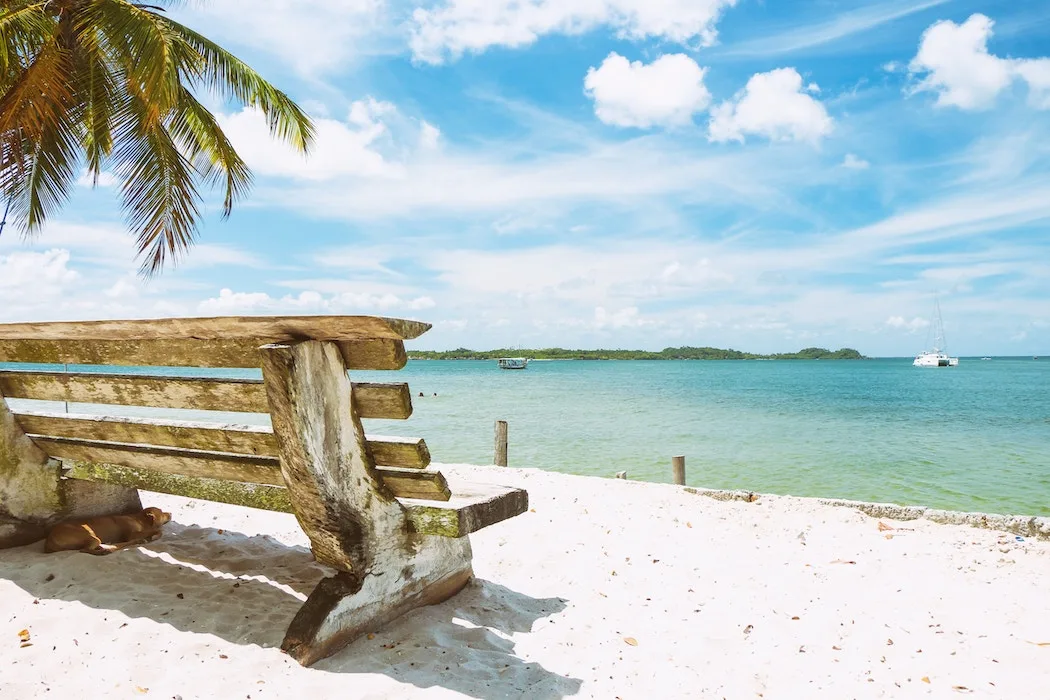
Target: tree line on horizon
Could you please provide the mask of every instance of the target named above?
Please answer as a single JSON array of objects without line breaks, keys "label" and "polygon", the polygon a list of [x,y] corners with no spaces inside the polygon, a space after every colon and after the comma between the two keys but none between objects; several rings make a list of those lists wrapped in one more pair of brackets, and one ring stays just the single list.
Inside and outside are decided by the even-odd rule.
[{"label": "tree line on horizon", "polygon": [[531,359],[626,360],[727,360],[772,359],[868,359],[855,349],[843,348],[834,351],[817,347],[806,348],[794,353],[756,354],[729,349],[685,346],[654,351],[614,349],[578,350],[561,348],[472,350],[465,348],[443,351],[412,350],[408,352],[409,359],[462,360],[491,360],[503,357],[527,357]]}]

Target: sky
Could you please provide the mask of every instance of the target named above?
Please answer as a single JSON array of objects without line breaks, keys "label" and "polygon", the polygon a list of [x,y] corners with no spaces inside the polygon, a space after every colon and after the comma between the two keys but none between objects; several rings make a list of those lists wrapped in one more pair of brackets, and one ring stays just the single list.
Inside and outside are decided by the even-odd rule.
[{"label": "sky", "polygon": [[153,280],[142,279],[111,176],[80,184],[68,206],[31,242],[10,226],[0,236],[0,322],[257,314],[370,314],[426,320],[434,327],[409,348],[503,347],[658,348],[687,345],[782,353],[810,346],[855,348],[870,356],[909,356],[925,349],[939,299],[948,351],[961,355],[1050,355],[1050,5],[1043,0],[375,0],[213,0],[179,6],[172,15],[223,44],[299,102],[316,121],[317,141],[306,159],[271,139],[259,113],[204,96],[256,176],[252,191],[224,221],[219,193],[208,194],[198,243],[180,263]]}]

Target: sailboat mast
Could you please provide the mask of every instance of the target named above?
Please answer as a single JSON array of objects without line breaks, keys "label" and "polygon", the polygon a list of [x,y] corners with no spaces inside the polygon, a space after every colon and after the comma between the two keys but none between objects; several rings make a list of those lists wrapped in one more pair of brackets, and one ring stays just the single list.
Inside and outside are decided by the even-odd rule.
[{"label": "sailboat mast", "polygon": [[935,304],[937,328],[937,335],[935,339],[935,344],[934,351],[942,351],[946,349],[946,341],[944,335],[943,322],[939,305],[939,298],[935,298]]}]

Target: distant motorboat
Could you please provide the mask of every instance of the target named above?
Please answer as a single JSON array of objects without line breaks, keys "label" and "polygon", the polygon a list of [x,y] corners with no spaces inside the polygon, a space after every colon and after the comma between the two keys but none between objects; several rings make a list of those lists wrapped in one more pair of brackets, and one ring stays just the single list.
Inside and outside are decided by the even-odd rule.
[{"label": "distant motorboat", "polygon": [[942,349],[945,345],[943,326],[939,305],[939,301],[935,299],[935,325],[930,329],[937,331],[932,348],[917,355],[913,362],[914,367],[942,367],[957,366],[959,362],[958,357],[951,357]]},{"label": "distant motorboat", "polygon": [[498,358],[497,362],[501,369],[514,370],[521,370],[526,369],[528,363],[528,359],[523,357],[515,357],[511,358]]},{"label": "distant motorboat", "polygon": [[982,357],[981,360],[990,360],[993,358],[989,357]]}]

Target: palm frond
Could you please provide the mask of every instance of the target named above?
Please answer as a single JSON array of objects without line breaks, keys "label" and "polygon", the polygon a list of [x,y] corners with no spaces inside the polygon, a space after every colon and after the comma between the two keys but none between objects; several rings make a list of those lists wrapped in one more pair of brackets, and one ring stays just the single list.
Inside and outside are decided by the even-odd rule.
[{"label": "palm frond", "polygon": [[71,53],[63,42],[62,29],[57,23],[52,25],[53,36],[40,49],[28,67],[22,71],[0,99],[0,181],[5,195],[23,202],[15,211],[26,231],[36,230],[48,214],[64,201],[65,187],[60,184],[63,160],[69,160],[67,150],[77,108],[70,83]]},{"label": "palm frond", "polygon": [[[68,78],[69,68],[69,51],[59,44],[56,39],[44,45],[27,68],[22,71],[0,100],[0,132],[17,131],[30,137],[43,132],[49,125],[53,125],[71,102],[72,96]],[[45,94],[48,99],[41,99]]]},{"label": "palm frond", "polygon": [[[54,29],[55,18],[43,10],[44,2],[8,2],[0,11],[0,80],[13,77],[29,63],[41,45],[46,42]],[[7,81],[2,85],[7,88]]]},{"label": "palm frond", "polygon": [[264,112],[272,134],[306,153],[314,138],[313,126],[306,114],[287,96],[230,53],[198,33],[165,16],[162,11],[182,0],[0,0],[0,192],[8,197],[15,217],[28,233],[36,232],[67,200],[76,172],[83,160],[95,182],[104,168],[112,166],[121,181],[123,205],[129,227],[137,234],[143,274],[149,277],[180,256],[196,237],[201,199],[197,187],[201,182],[223,186],[225,217],[251,185],[251,172],[213,116],[195,97],[192,90],[202,87]]},{"label": "palm frond", "polygon": [[28,236],[39,231],[48,218],[62,207],[68,199],[70,189],[74,182],[79,160],[79,147],[73,121],[64,115],[58,123],[46,129],[36,141],[35,149],[28,161],[28,176],[24,178],[12,205],[18,219],[22,222]]},{"label": "palm frond", "polygon": [[197,159],[197,170],[208,181],[224,180],[224,216],[228,217],[232,211],[233,203],[244,195],[252,182],[251,172],[228,139],[215,118],[192,94],[188,89],[183,88],[178,108],[169,123],[169,129],[177,142],[184,148],[191,158]]},{"label": "palm frond", "polygon": [[314,137],[314,129],[308,115],[284,93],[273,86],[242,61],[212,41],[185,26],[166,17],[157,17],[163,22],[201,57],[203,62],[197,77],[203,86],[217,91],[225,97],[234,99],[246,105],[258,107],[267,118],[271,133],[304,153],[308,151]]},{"label": "palm frond", "polygon": [[141,273],[148,277],[160,271],[169,259],[176,261],[195,239],[200,197],[195,184],[195,171],[161,121],[155,117],[154,111],[141,94],[131,93],[118,112],[113,158],[116,174],[120,177],[124,208],[127,213],[129,226],[137,233],[138,252],[143,259]]},{"label": "palm frond", "polygon": [[95,185],[113,146],[112,124],[119,100],[118,93],[119,85],[127,80],[126,73],[122,69],[113,70],[106,54],[96,28],[88,26],[84,28],[75,52],[77,101],[83,105],[82,136],[82,145],[85,153],[88,172]]},{"label": "palm frond", "polygon": [[174,34],[154,11],[140,8],[124,0],[95,0],[82,14],[80,20],[84,26],[96,27],[105,38],[109,51],[128,74],[128,80],[134,83],[143,94],[147,104],[158,117],[174,107],[181,83],[179,67],[173,52]]}]

